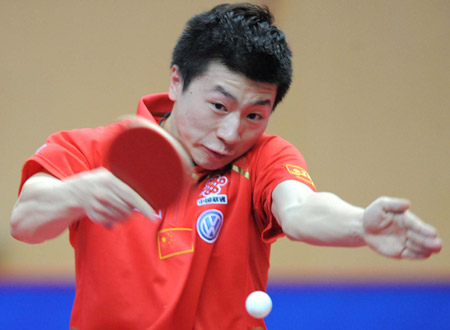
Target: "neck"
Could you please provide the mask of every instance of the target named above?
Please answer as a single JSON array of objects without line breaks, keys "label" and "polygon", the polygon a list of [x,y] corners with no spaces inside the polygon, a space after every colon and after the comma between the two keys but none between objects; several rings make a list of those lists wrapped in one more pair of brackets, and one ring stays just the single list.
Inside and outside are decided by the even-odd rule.
[{"label": "neck", "polygon": [[166,123],[166,121],[169,117],[171,113],[169,112],[165,114],[164,114],[160,120],[159,119],[158,125],[163,128],[165,127]]},{"label": "neck", "polygon": [[173,136],[175,137],[176,136],[175,131],[175,127],[174,116],[170,115],[166,115],[168,116],[163,117],[161,121],[160,122],[160,126]]}]

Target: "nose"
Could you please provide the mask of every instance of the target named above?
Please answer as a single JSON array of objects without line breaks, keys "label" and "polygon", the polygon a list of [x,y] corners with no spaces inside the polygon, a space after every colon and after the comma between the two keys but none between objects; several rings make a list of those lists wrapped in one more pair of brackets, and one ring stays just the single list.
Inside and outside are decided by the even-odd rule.
[{"label": "nose", "polygon": [[225,143],[231,145],[235,144],[239,142],[240,136],[240,118],[238,114],[230,113],[223,118],[219,125],[217,129],[217,134],[216,132],[217,137]]}]

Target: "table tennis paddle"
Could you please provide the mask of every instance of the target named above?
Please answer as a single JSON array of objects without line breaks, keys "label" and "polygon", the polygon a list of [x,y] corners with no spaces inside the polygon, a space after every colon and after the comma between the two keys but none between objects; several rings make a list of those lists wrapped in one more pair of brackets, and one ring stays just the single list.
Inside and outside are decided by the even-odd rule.
[{"label": "table tennis paddle", "polygon": [[129,119],[128,127],[114,138],[109,148],[107,159],[109,169],[113,174],[131,187],[156,210],[165,208],[177,199],[189,177],[189,170],[192,165],[190,158],[180,143],[161,127],[143,118]]}]

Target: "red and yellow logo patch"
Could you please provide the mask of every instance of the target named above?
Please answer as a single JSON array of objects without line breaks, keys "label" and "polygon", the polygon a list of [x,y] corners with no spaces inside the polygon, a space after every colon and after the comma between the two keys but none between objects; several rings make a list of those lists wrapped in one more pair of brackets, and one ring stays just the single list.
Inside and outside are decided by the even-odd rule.
[{"label": "red and yellow logo patch", "polygon": [[296,165],[286,164],[286,167],[287,171],[301,181],[311,185],[315,190],[315,186],[310,176],[307,171],[303,168],[299,166]]},{"label": "red and yellow logo patch", "polygon": [[160,259],[166,259],[170,257],[186,253],[190,253],[194,251],[192,232],[192,229],[188,228],[171,228],[167,229],[164,229],[158,232],[158,245],[159,255]]}]

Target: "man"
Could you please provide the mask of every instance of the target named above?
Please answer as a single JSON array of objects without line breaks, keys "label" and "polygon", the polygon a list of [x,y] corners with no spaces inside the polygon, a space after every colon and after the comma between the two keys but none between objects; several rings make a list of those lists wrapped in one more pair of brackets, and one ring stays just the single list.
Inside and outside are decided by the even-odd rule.
[{"label": "man", "polygon": [[[193,161],[198,178],[191,181],[178,202],[164,210],[154,210],[135,192],[103,167],[107,145],[116,134],[126,128],[127,122],[115,123],[105,127],[59,132],[51,136],[37,154],[24,164],[20,195],[11,215],[11,233],[16,238],[29,243],[37,243],[56,237],[68,227],[76,261],[76,293],[70,325],[72,329],[264,329],[264,321],[252,318],[245,311],[244,300],[251,291],[266,289],[271,242],[284,235],[297,241],[330,246],[368,246],[386,256],[398,258],[426,258],[442,249],[435,229],[412,214],[407,200],[384,197],[378,199],[365,209],[348,204],[332,193],[316,192],[302,155],[289,143],[278,137],[264,134],[271,113],[288,90],[291,80],[291,54],[283,33],[273,25],[269,10],[246,4],[220,6],[196,16],[189,21],[173,52],[169,93],[146,96],[139,102],[138,115],[157,122],[183,144]],[[206,232],[200,229],[212,221],[216,224]]]}]

